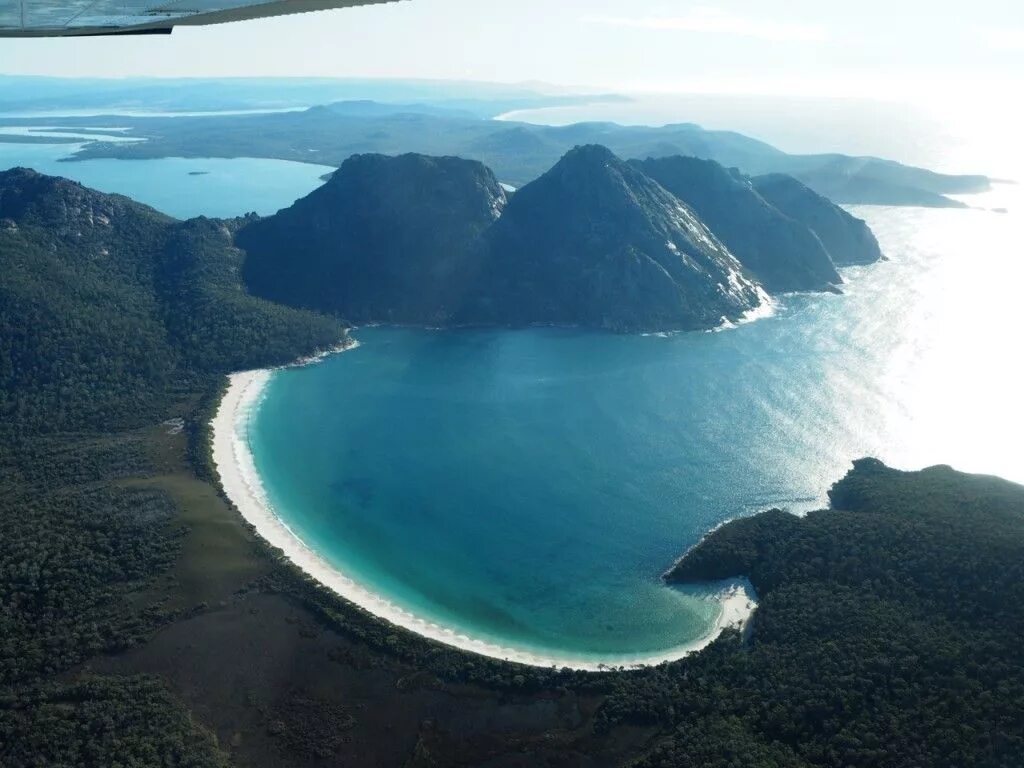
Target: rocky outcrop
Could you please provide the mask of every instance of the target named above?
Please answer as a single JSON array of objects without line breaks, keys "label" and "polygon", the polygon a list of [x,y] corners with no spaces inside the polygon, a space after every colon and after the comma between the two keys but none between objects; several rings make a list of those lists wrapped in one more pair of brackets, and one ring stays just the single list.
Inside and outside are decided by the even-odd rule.
[{"label": "rocky outcrop", "polygon": [[842,281],[828,252],[818,237],[808,226],[785,215],[762,197],[747,178],[734,169],[727,169],[715,162],[691,157],[675,156],[634,162],[635,166],[690,206],[741,262],[770,292],[813,291],[829,290]]},{"label": "rocky outcrop", "polygon": [[762,197],[781,212],[811,229],[819,237],[837,266],[844,266],[873,263],[883,258],[878,242],[866,223],[814,191],[793,177],[781,174],[771,174],[752,178],[753,186]]}]

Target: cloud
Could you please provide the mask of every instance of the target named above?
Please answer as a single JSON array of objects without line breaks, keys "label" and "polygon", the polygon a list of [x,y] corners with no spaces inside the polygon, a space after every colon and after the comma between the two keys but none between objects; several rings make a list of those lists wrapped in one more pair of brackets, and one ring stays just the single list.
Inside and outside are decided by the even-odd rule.
[{"label": "cloud", "polygon": [[666,16],[619,17],[611,16],[588,16],[583,19],[588,23],[627,28],[714,34],[751,38],[772,41],[805,42],[819,42],[828,38],[827,30],[819,25],[734,16],[711,8],[697,8],[684,15]]}]

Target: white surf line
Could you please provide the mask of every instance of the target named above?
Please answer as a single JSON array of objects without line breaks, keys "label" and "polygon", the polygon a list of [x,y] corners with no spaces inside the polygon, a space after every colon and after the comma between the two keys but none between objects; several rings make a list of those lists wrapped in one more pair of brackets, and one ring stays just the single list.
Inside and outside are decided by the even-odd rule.
[{"label": "white surf line", "polygon": [[[228,389],[211,424],[213,432],[213,459],[223,490],[242,516],[268,544],[282,551],[287,558],[304,572],[341,597],[382,620],[430,639],[462,650],[498,659],[538,667],[598,671],[649,666],[679,659],[705,648],[727,628],[743,628],[756,607],[753,590],[745,580],[728,581],[718,593],[709,597],[720,603],[720,614],[710,633],[701,639],[656,654],[613,657],[603,660],[543,655],[478,639],[420,617],[373,592],[326,561],[285,524],[270,505],[248,445],[248,422],[274,372],[271,368],[231,374]],[[318,356],[303,363],[315,361]]]}]

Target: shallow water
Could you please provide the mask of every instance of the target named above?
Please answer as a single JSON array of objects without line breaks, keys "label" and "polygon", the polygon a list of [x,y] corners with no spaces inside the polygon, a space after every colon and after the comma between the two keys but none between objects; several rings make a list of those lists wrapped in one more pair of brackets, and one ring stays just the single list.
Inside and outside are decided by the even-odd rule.
[{"label": "shallow water", "polygon": [[657,576],[709,529],[727,519],[777,505],[801,512],[826,504],[825,490],[860,456],[872,455],[905,469],[937,463],[1024,480],[1022,385],[1018,354],[1021,225],[1017,215],[980,211],[862,208],[891,260],[845,271],[845,295],[788,296],[777,316],[728,331],[667,336],[631,336],[549,329],[444,332],[378,328],[359,330],[360,348],[310,367],[275,373],[249,426],[251,449],[271,501],[290,528],[339,569],[416,614],[479,638],[558,657],[606,659],[671,649],[705,635],[716,618],[714,603],[662,585]]},{"label": "shallow water", "polygon": [[[16,166],[28,167],[46,174],[63,176],[104,192],[123,194],[177,218],[189,218],[202,215],[227,218],[253,211],[261,215],[269,215],[307,194],[322,183],[319,177],[335,169],[326,166],[258,158],[169,158],[138,160],[95,159],[78,162],[62,162],[81,145],[69,144],[24,144],[0,142],[0,170]],[[0,128],[0,133],[13,131],[9,128]]]}]

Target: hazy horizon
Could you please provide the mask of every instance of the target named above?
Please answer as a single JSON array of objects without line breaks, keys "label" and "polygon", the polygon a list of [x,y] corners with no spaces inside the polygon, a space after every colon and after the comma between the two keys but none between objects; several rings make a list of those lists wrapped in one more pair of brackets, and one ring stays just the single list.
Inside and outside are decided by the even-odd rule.
[{"label": "hazy horizon", "polygon": [[[713,4],[612,0],[568,0],[555,4],[524,0],[512,6],[479,4],[468,0],[409,0],[387,4],[199,28],[179,28],[169,37],[134,36],[79,39],[4,40],[2,72],[13,74],[100,76],[132,74],[142,76],[280,76],[409,77],[514,83],[543,82],[633,92],[743,93],[900,98],[945,98],[951,93],[999,92],[1018,81],[1024,69],[1024,8],[1005,0],[978,0],[965,19],[959,4],[946,13],[933,2],[918,0],[896,4],[865,0],[853,6],[824,7],[810,0],[797,0],[780,11],[737,0]],[[927,19],[928,33],[922,35],[921,22]]]},{"label": "hazy horizon", "polygon": [[634,105],[524,113],[522,119],[541,123],[597,119],[648,124],[695,122],[705,127],[740,131],[793,152],[836,152],[879,155],[949,171],[1021,176],[1024,171],[1009,153],[1017,120],[1012,95],[1024,79],[1024,6],[1004,0],[978,0],[966,15],[960,5],[912,0],[897,4],[875,0],[827,8],[811,0],[799,0],[775,9],[744,1],[671,3],[660,0],[565,0],[557,4],[527,0],[512,5],[475,3],[471,0],[405,0],[398,2],[207,27],[180,27],[169,36],[5,40],[0,43],[0,74],[63,77],[172,78],[340,78],[366,81],[407,80],[425,85],[458,83],[470,90],[482,87],[527,88],[553,93],[620,93],[635,97]]},{"label": "hazy horizon", "polygon": [[[1002,0],[978,0],[967,17],[919,0],[896,4],[869,0],[850,6],[824,8],[810,0],[799,0],[775,11],[737,0],[714,4],[613,0],[567,0],[556,5],[527,0],[510,7],[459,0],[407,0],[400,2],[214,26],[176,29],[173,35],[2,41],[0,75],[70,78],[71,88],[112,77],[122,84],[180,78],[293,78],[361,82],[358,98],[396,101],[374,93],[373,85],[403,80],[425,89],[460,91],[459,98],[526,89],[550,94],[611,93],[627,95],[632,101],[513,111],[511,118],[553,124],[592,120],[652,125],[691,121],[707,128],[742,132],[793,153],[834,152],[880,156],[944,171],[1022,178],[1024,162],[1014,155],[1016,105],[1009,97],[1024,79],[1024,7]],[[311,98],[295,106],[326,103],[327,98]]]},{"label": "hazy horizon", "polygon": [[[463,99],[494,99],[532,92],[549,95],[617,95],[624,99],[515,109],[502,116],[507,119],[554,125],[593,120],[642,125],[694,122],[712,130],[732,130],[760,139],[791,153],[837,152],[854,155],[873,155],[953,173],[979,173],[1020,180],[1024,175],[1024,165],[1011,151],[1014,140],[1014,104],[988,101],[933,103],[847,96],[781,95],[726,93],[647,93],[593,89],[550,82],[502,82],[408,77],[219,76],[190,76],[60,77],[49,75],[0,75],[0,116],[4,116],[4,102],[15,103],[10,87],[45,82],[54,90],[28,91],[34,97],[60,103],[62,93],[82,97],[87,86],[99,93],[104,87],[199,82],[253,83],[279,81],[310,84],[323,83],[325,88],[290,92],[278,88],[275,98],[287,95],[289,102],[278,107],[301,108],[340,100],[365,99],[396,103],[435,103]],[[101,109],[67,107],[63,104],[36,111],[7,111],[6,115],[95,114]],[[250,100],[249,92],[230,96]]]}]

